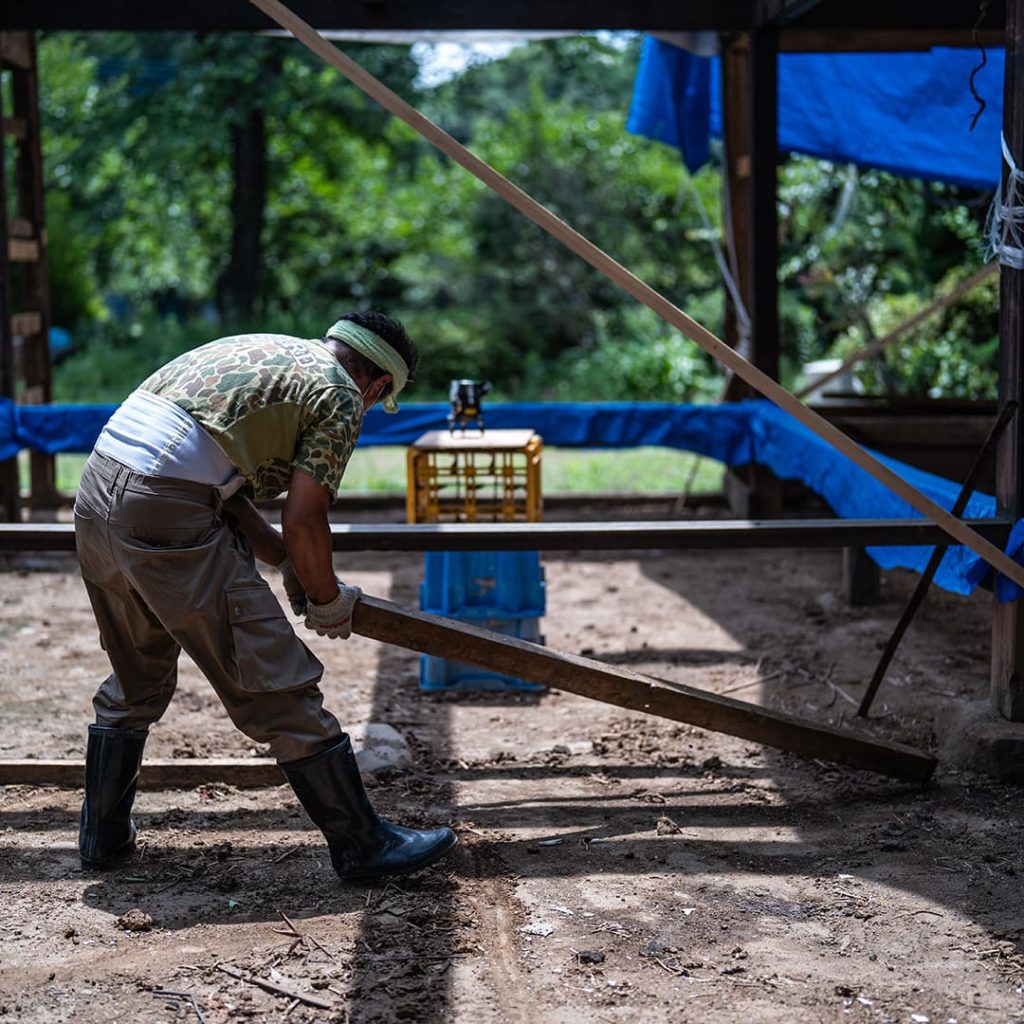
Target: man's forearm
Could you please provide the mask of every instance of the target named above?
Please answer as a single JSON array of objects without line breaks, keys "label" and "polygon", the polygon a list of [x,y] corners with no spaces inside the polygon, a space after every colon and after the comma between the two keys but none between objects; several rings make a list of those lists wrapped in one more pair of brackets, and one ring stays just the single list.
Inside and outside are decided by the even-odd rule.
[{"label": "man's forearm", "polygon": [[257,558],[268,564],[277,565],[287,557],[286,545],[280,534],[264,518],[249,499],[244,495],[236,494],[224,502],[224,510],[234,518],[238,530],[247,540]]},{"label": "man's forearm", "polygon": [[286,519],[284,526],[284,540],[291,563],[310,600],[316,604],[327,604],[337,597],[339,589],[333,567],[332,541],[329,522],[325,516],[308,515],[295,519]]}]

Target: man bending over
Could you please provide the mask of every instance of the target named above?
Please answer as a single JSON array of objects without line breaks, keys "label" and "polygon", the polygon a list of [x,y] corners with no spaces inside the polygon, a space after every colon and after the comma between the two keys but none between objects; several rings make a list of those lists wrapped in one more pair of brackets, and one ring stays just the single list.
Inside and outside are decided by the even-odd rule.
[{"label": "man bending over", "polygon": [[[347,313],[318,341],[262,333],[220,339],[178,357],[140,384],[109,420],[84,469],[74,509],[79,563],[112,671],[93,698],[96,721],[89,729],[79,851],[84,867],[106,869],[131,855],[137,834],[130,816],[148,728],[162,716],[176,687],[178,653],[185,650],[212,685],[235,725],[254,741],[267,743],[307,812],[327,838],[334,869],[347,882],[411,871],[436,862],[457,844],[450,828],[419,831],[397,826],[377,816],[365,793],[349,739],[324,705],[319,685],[324,667],[296,635],[269,586],[256,569],[255,559],[279,567],[292,610],[320,635],[348,638],[359,591],[334,577],[328,512],[359,434],[363,414],[380,399],[388,412],[416,370],[417,352],[401,324],[378,312]],[[281,537],[252,504],[285,493]]]}]

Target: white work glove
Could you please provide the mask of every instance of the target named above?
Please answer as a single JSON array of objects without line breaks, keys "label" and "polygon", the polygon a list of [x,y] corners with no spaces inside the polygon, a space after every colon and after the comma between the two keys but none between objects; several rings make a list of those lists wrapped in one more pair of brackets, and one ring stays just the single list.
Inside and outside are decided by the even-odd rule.
[{"label": "white work glove", "polygon": [[361,588],[348,586],[338,581],[339,595],[328,604],[318,605],[309,601],[306,609],[305,626],[322,636],[346,639],[351,635],[352,616],[355,605],[362,595]]},{"label": "white work glove", "polygon": [[275,566],[282,574],[282,581],[293,615],[302,616],[307,612],[308,598],[303,587],[289,559],[287,558]]}]

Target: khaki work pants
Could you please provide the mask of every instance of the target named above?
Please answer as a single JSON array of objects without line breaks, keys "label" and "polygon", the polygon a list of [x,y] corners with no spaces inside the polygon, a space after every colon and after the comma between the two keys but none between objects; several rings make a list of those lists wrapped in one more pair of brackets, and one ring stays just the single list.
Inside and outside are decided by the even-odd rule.
[{"label": "khaki work pants", "polygon": [[211,487],[184,481],[144,476],[94,452],[83,472],[74,512],[78,556],[102,642],[114,670],[98,689],[93,702],[98,725],[145,730],[162,716],[175,690],[179,652],[184,649],[211,683],[235,725],[255,741],[269,744],[271,752],[281,763],[308,756],[335,742],[343,734],[335,717],[324,709],[319,683],[324,667],[294,632],[277,599],[257,571],[250,546],[223,521],[219,496]]}]

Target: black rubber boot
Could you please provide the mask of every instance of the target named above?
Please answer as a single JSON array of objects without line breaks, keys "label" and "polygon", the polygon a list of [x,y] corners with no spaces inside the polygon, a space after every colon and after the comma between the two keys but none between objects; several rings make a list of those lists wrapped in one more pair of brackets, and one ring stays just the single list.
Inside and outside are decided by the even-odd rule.
[{"label": "black rubber boot", "polygon": [[376,877],[408,873],[435,863],[457,845],[459,839],[451,829],[414,830],[395,825],[379,817],[367,797],[349,738],[345,736],[338,744],[308,758],[280,765],[305,810],[327,838],[334,870],[342,880],[350,882],[366,881]]},{"label": "black rubber boot", "polygon": [[85,794],[82,809],[79,844],[82,867],[101,870],[113,867],[130,856],[135,847],[136,830],[130,814],[135,794],[147,732],[94,725],[90,725],[86,761]]}]

